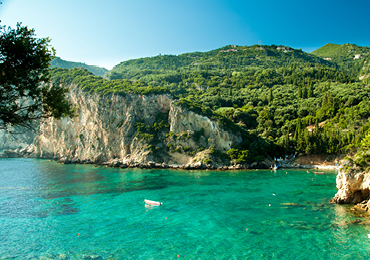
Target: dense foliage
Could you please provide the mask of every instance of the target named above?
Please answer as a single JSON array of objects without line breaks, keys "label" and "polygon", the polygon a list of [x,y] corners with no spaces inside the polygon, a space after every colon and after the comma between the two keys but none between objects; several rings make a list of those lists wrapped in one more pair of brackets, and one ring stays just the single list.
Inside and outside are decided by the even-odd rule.
[{"label": "dense foliage", "polygon": [[90,72],[85,69],[79,68],[74,68],[69,70],[60,68],[54,68],[50,70],[51,78],[56,84],[66,84],[64,85],[74,84],[79,85],[83,90],[92,94],[97,93],[105,95],[106,94],[115,94],[124,95],[129,92],[135,94],[156,94],[169,93],[169,91],[164,87],[149,85],[146,84],[142,81],[120,80],[109,80],[99,76],[95,76],[94,74]]},{"label": "dense foliage", "polygon": [[58,85],[49,85],[48,69],[50,60],[53,58],[54,52],[50,47],[48,38],[37,39],[35,36],[34,30],[18,24],[16,29],[8,28],[4,26],[0,27],[0,129],[8,129],[14,126],[31,127],[33,122],[44,117],[52,117],[59,118],[64,116],[73,114],[70,102],[66,100],[64,96],[68,89]]},{"label": "dense foliage", "polygon": [[[337,44],[330,44],[330,43],[312,52],[314,54],[331,62],[334,64],[335,68],[342,70],[351,75],[357,77],[364,73],[362,70],[369,60],[370,56],[370,47],[358,46],[354,44],[345,44],[341,45]],[[366,81],[368,83],[370,82]]]},{"label": "dense foliage", "polygon": [[153,76],[166,74],[175,71],[189,72],[202,70],[207,71],[213,70],[222,71],[238,70],[242,68],[275,68],[280,67],[285,64],[294,63],[306,63],[306,62],[330,65],[331,63],[319,57],[305,53],[301,50],[296,50],[288,47],[275,45],[267,46],[254,45],[252,46],[243,46],[229,45],[219,49],[207,52],[201,52],[187,53],[179,55],[160,55],[153,57],[124,61],[114,67],[108,74],[110,79],[140,79],[144,77],[148,80]]},{"label": "dense foliage", "polygon": [[84,64],[86,63],[68,61],[64,60],[59,57],[54,57],[50,62],[50,68],[63,68],[67,69],[78,68],[84,68],[91,72],[95,75],[100,76],[104,76],[108,71],[107,69],[100,67],[92,65]]},{"label": "dense foliage", "polygon": [[369,172],[370,168],[370,134],[369,134],[365,136],[361,142],[360,147],[357,153],[352,157],[348,157],[348,156],[342,161],[341,165],[343,170],[348,174],[354,175],[355,174],[359,172]]},{"label": "dense foliage", "polygon": [[[54,81],[79,84],[85,91],[102,94],[113,93],[123,95],[127,93],[142,94],[160,94],[167,93],[180,100],[176,104],[217,121],[226,129],[240,134],[244,141],[238,146],[227,152],[228,157],[237,162],[256,160],[261,156],[282,156],[295,153],[310,154],[329,154],[345,152],[359,145],[370,126],[367,121],[370,115],[370,89],[365,81],[359,81],[358,77],[364,70],[353,62],[354,58],[337,60],[336,51],[325,46],[326,52],[318,52],[321,57],[283,46],[255,46],[250,47],[242,46],[230,46],[204,53],[190,53],[179,55],[160,55],[155,57],[126,61],[119,64],[108,74],[110,80],[95,76],[85,70],[77,69],[68,70],[55,68],[52,72]],[[355,59],[363,64],[368,49],[362,47],[362,58]],[[322,59],[329,53],[333,57],[332,61]]]}]

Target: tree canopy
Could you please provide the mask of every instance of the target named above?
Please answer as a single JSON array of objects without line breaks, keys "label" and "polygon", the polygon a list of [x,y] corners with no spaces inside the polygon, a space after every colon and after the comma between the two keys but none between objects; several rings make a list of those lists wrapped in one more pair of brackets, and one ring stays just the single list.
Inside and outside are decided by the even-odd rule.
[{"label": "tree canopy", "polygon": [[[56,82],[74,83],[87,92],[103,95],[118,94],[122,96],[129,94],[170,94],[177,100],[175,104],[216,121],[226,129],[240,135],[244,141],[225,154],[234,162],[254,162],[266,155],[277,157],[295,154],[332,154],[345,153],[359,146],[364,136],[369,133],[370,125],[368,121],[370,114],[370,91],[367,61],[370,48],[361,48],[363,57],[354,60],[356,52],[343,52],[343,58],[337,61],[329,60],[288,47],[272,45],[268,46],[227,46],[210,52],[175,55],[163,55],[126,61],[119,64],[107,74],[108,79],[95,76],[86,70],[76,68],[69,70],[55,68],[51,70],[51,79]],[[364,66],[359,68],[355,63],[360,61]],[[323,58],[331,56],[322,52]]]},{"label": "tree canopy", "polygon": [[48,70],[50,62],[54,56],[54,50],[49,44],[49,38],[36,38],[35,31],[18,23],[16,29],[4,26],[0,27],[0,129],[8,129],[13,126],[32,127],[32,123],[40,118],[51,117],[59,118],[73,115],[73,110],[70,102],[65,97],[68,89],[60,85],[50,83]]}]

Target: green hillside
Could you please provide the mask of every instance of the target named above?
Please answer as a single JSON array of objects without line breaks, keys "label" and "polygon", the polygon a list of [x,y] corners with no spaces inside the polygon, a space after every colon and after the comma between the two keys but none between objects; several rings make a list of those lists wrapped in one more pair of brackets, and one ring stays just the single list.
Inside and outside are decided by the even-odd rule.
[{"label": "green hillside", "polygon": [[328,43],[322,47],[312,52],[311,53],[320,57],[324,57],[324,58],[328,57],[332,58],[336,56],[341,50],[343,45],[337,44]]},{"label": "green hillside", "polygon": [[320,57],[324,59],[329,60],[339,69],[345,71],[353,76],[357,77],[361,76],[361,71],[365,64],[365,61],[370,58],[370,47],[358,46],[355,44],[343,44],[345,45],[331,44],[329,43],[318,49],[310,53]]},{"label": "green hillside", "polygon": [[271,45],[273,46],[227,46],[210,52],[175,55],[165,55],[126,61],[119,64],[109,73],[109,80],[96,76],[83,69],[52,69],[53,80],[78,84],[84,91],[106,95],[113,93],[124,96],[128,93],[149,95],[169,93],[177,100],[177,104],[216,120],[226,128],[241,135],[244,141],[225,156],[241,161],[252,161],[265,156],[280,156],[297,153],[304,154],[332,154],[345,153],[358,146],[370,127],[368,120],[370,116],[370,89],[366,82],[361,81],[348,70],[341,69],[334,61],[327,61],[317,56],[287,47]]},{"label": "green hillside", "polygon": [[108,71],[107,69],[93,65],[88,65],[84,63],[78,62],[67,61],[62,59],[58,57],[56,57],[51,61],[50,66],[52,68],[63,68],[67,69],[78,68],[84,68],[96,75],[99,76],[104,76]]},{"label": "green hillside", "polygon": [[359,79],[368,84],[370,83],[370,56],[369,56],[365,59],[364,60],[363,66],[360,70],[359,75]]},{"label": "green hillside", "polygon": [[115,66],[109,73],[109,79],[137,79],[147,75],[169,73],[175,71],[197,71],[201,70],[212,71],[240,71],[246,69],[256,68],[263,69],[279,67],[284,65],[297,64],[316,63],[320,64],[331,65],[331,63],[319,57],[289,47],[272,45],[270,46],[264,45],[242,46],[230,45],[222,48],[207,52],[201,52],[187,53],[179,55],[160,55],[153,57],[143,58],[125,61]]}]

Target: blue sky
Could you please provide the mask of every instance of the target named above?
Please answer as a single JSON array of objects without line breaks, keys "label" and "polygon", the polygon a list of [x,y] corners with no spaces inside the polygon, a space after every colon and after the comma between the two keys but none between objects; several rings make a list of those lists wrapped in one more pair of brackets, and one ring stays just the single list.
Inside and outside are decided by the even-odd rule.
[{"label": "blue sky", "polygon": [[121,61],[135,58],[155,56],[159,54],[179,54],[187,52],[212,50],[230,44],[242,45],[265,44],[284,45],[310,52],[328,43],[344,44],[353,43],[363,46],[370,46],[369,21],[370,0],[349,1],[335,0],[286,1],[270,0],[256,0],[252,1],[232,0],[102,0],[32,0],[1,0],[0,11],[1,24],[14,27],[18,21],[34,29],[38,37],[50,37],[59,57],[66,60],[83,62],[104,67],[110,69]]}]

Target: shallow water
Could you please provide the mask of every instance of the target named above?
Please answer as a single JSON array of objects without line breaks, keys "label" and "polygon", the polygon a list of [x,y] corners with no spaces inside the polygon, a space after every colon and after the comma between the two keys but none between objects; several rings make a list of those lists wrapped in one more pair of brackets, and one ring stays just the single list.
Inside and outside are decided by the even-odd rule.
[{"label": "shallow water", "polygon": [[[51,161],[32,159],[0,159],[0,259],[81,259],[85,256],[100,256],[104,259],[368,259],[370,252],[369,226],[349,223],[356,218],[346,212],[345,206],[327,203],[335,193],[335,171],[326,171],[324,175],[316,175],[305,170],[279,170],[275,172],[269,170],[220,172],[123,169],[96,167],[89,165],[61,165]],[[143,199],[162,201],[162,207],[144,207]]]}]

